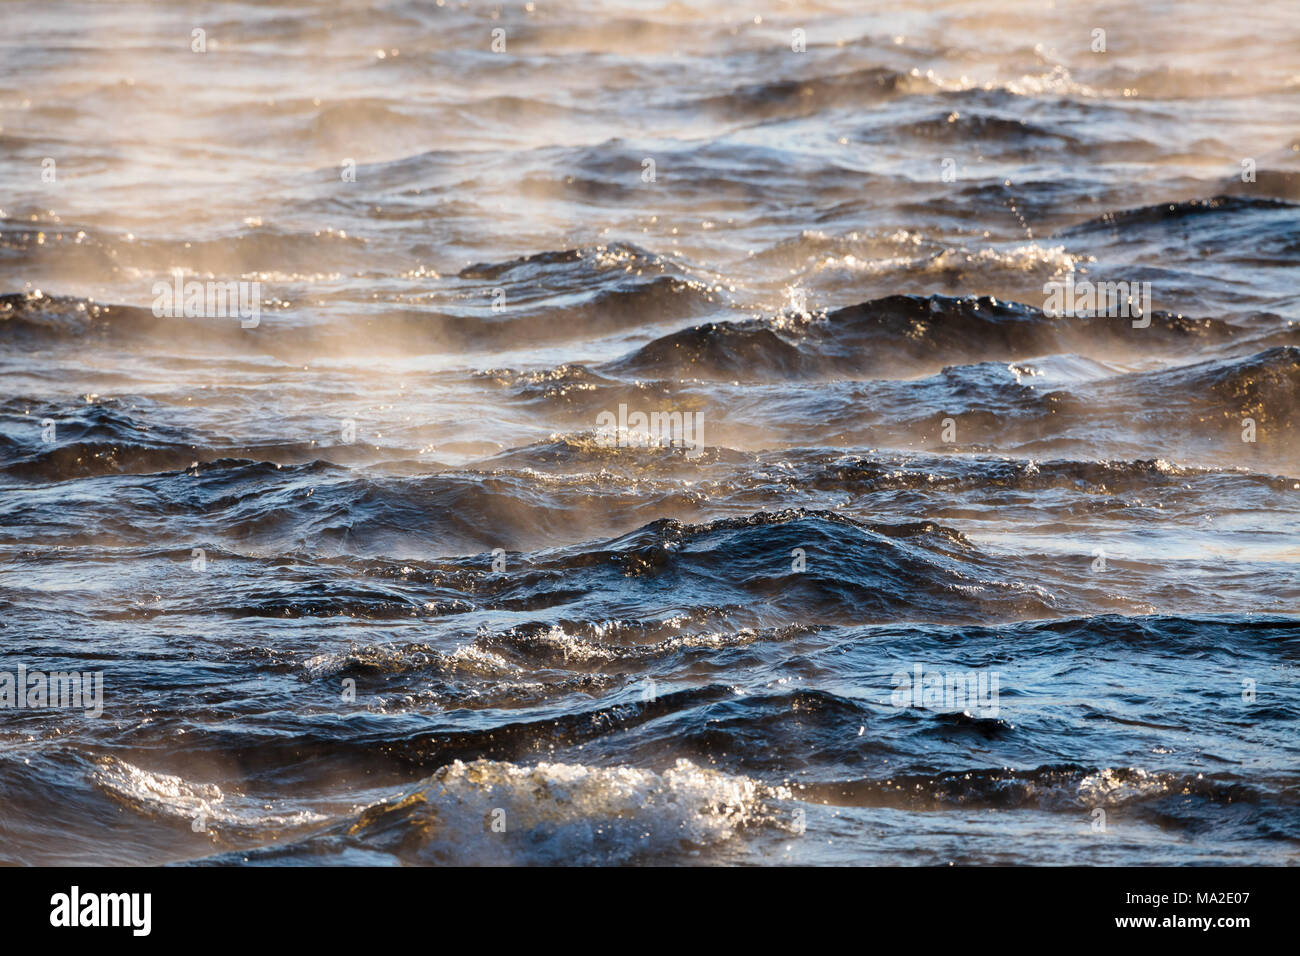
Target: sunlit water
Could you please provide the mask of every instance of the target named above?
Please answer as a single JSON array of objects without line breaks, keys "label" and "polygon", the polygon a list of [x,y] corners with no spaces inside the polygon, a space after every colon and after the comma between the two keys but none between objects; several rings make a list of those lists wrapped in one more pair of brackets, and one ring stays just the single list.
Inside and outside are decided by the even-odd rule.
[{"label": "sunlit water", "polygon": [[[1210,3],[554,3],[0,3],[0,608],[0,675],[61,670],[103,674],[103,711],[0,706],[0,862],[684,863],[1283,863],[1300,849],[1300,292],[1300,17],[1282,0],[1232,10]],[[1143,318],[1044,315],[1047,282],[1151,283]],[[187,280],[257,284],[258,314],[169,315],[158,299],[176,269]],[[698,420],[693,447],[619,447],[600,426],[623,407]],[[997,694],[951,706],[899,688],[920,673],[997,679]]]}]

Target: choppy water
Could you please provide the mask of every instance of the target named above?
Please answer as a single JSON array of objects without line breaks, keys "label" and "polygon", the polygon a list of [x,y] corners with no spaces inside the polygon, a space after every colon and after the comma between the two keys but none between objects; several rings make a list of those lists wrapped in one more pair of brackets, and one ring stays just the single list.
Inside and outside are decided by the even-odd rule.
[{"label": "choppy water", "polygon": [[[0,370],[0,670],[103,672],[103,710],[0,708],[0,858],[5,862],[1295,863],[1300,845],[1300,325],[1300,17],[1282,0],[1233,12],[1216,3],[594,3],[31,3],[0,5]],[[156,316],[154,282],[188,279],[260,283],[261,318]],[[1150,282],[1147,318],[1045,316],[1045,283]],[[613,447],[597,426],[619,410],[700,415],[699,447]],[[996,677],[998,693],[960,707],[895,692],[919,666],[923,675]]]}]

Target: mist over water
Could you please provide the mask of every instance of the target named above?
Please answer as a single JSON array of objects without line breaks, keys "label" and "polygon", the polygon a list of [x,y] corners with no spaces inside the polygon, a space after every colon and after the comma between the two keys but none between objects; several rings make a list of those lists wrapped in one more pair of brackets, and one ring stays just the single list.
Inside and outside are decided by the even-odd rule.
[{"label": "mist over water", "polygon": [[[655,864],[1279,864],[1300,860],[1300,34],[1294,3],[1270,0],[1230,14],[1210,2],[662,3],[58,3],[0,3],[0,863]],[[26,693],[69,673],[102,676],[102,715]],[[1048,294],[1124,282],[1123,314],[1060,314]],[[699,426],[647,441],[633,416]]]}]

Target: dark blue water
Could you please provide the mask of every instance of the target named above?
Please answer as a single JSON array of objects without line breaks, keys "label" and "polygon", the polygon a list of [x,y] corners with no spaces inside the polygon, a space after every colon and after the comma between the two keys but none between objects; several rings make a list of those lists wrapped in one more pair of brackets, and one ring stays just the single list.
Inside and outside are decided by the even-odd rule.
[{"label": "dark blue water", "polygon": [[[1229,20],[1211,3],[934,3],[919,9],[836,1],[805,8],[626,2],[541,3],[5,4],[0,77],[0,810],[0,863],[464,863],[1277,864],[1300,860],[1300,106],[1300,22],[1281,1]],[[1051,293],[1119,283],[1124,290],[1062,313]],[[59,675],[76,673],[87,693],[59,698]],[[184,282],[203,300],[186,315]]]}]

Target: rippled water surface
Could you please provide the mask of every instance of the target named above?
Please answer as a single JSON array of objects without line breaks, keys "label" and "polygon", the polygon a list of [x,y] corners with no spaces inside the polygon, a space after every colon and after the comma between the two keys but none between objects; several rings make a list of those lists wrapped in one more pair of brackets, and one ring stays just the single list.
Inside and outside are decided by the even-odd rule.
[{"label": "rippled water surface", "polygon": [[[1293,863],[1300,859],[1300,20],[1293,3],[1124,2],[478,3],[427,2],[87,3],[20,0],[0,13],[0,863]],[[1150,283],[1143,316],[1046,313],[1048,283]],[[102,716],[16,698],[18,673],[102,673]],[[182,281],[245,283],[259,313],[158,306],[179,269]],[[657,445],[603,426],[622,409],[698,422],[691,441]],[[927,698],[934,677],[977,677],[975,700]]]}]

